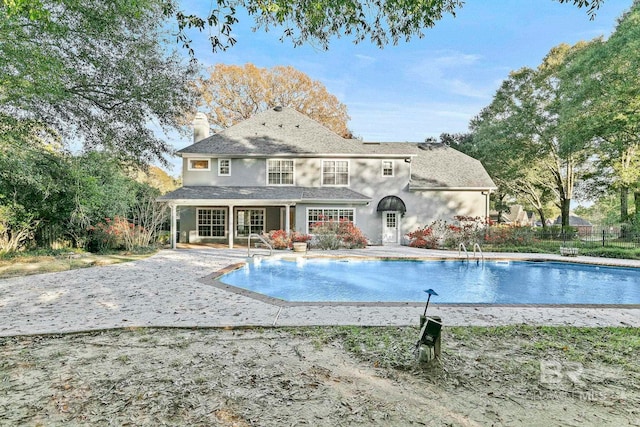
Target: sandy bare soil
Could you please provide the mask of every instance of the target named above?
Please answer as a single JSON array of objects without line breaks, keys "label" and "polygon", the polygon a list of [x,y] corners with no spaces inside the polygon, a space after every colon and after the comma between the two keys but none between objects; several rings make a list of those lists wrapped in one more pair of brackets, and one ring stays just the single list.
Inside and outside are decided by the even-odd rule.
[{"label": "sandy bare soil", "polygon": [[0,425],[189,425],[262,426],[307,425],[319,426],[382,425],[484,426],[488,425],[593,426],[640,425],[640,375],[635,367],[626,368],[620,358],[605,366],[600,362],[569,362],[560,356],[569,350],[560,349],[538,352],[525,337],[460,336],[445,330],[443,360],[430,368],[413,363],[411,335],[414,331],[407,328],[363,335],[355,331],[319,328],[302,330],[260,329],[240,330],[137,329],[57,336],[0,338]]}]

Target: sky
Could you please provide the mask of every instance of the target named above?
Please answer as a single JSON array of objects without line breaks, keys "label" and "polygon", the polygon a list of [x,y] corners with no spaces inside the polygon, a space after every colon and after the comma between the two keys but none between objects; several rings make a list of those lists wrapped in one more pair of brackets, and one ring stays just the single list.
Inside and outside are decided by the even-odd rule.
[{"label": "sky", "polygon": [[[437,137],[442,133],[466,132],[470,120],[489,104],[496,90],[511,71],[524,67],[537,67],[552,47],[565,43],[571,44],[601,36],[608,37],[615,28],[618,17],[632,5],[632,0],[605,0],[594,19],[590,19],[585,9],[551,0],[470,0],[453,16],[447,15],[432,28],[424,30],[424,36],[381,49],[367,41],[355,45],[348,37],[332,40],[327,51],[310,44],[295,48],[290,40],[280,41],[282,29],[252,31],[253,21],[245,15],[239,14],[240,22],[233,27],[237,44],[223,52],[212,53],[206,32],[190,32],[197,59],[204,68],[219,63],[242,65],[249,62],[260,67],[289,65],[319,81],[347,107],[351,119],[348,126],[356,136],[372,142],[419,142],[428,137]],[[182,0],[181,5],[184,11],[206,16],[211,3],[200,0]],[[173,136],[169,140],[177,150],[191,144],[190,138]],[[177,166],[171,174],[180,174]]]}]

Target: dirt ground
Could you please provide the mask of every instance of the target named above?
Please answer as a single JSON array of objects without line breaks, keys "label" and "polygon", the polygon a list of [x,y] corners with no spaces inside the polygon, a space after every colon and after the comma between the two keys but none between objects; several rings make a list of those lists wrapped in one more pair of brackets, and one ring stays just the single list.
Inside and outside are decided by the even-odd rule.
[{"label": "dirt ground", "polygon": [[482,426],[557,426],[613,426],[640,425],[640,370],[637,366],[637,340],[626,341],[617,358],[598,353],[591,359],[588,349],[558,346],[559,340],[537,339],[535,330],[520,331],[507,328],[498,332],[474,332],[464,328],[444,329],[442,361],[431,366],[418,365],[414,360],[412,339],[418,328],[303,328],[297,329],[199,330],[171,329],[146,329],[107,331],[57,336],[0,338],[0,425],[170,425],[273,426],[301,425],[326,426],[377,425]]}]

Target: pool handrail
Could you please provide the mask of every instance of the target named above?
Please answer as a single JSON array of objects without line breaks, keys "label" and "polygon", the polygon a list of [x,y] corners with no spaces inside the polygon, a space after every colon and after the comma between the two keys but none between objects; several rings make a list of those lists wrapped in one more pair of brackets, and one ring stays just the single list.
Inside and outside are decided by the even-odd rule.
[{"label": "pool handrail", "polygon": [[258,239],[269,248],[269,256],[273,255],[272,254],[273,249],[270,243],[266,240],[260,235],[255,233],[250,233],[248,237],[247,246],[247,257],[251,257],[250,251],[251,247],[251,238],[254,237]]},{"label": "pool handrail", "polygon": [[467,261],[469,261],[469,255],[467,250],[464,244],[465,243],[460,242],[459,244],[458,251],[459,249],[458,256],[459,258],[461,254],[461,253],[462,249],[466,255]]},{"label": "pool handrail", "polygon": [[476,258],[476,247],[477,249],[477,250],[480,255],[482,261],[484,262],[484,256],[480,246],[479,243],[476,242],[474,245],[473,250],[473,257]]}]

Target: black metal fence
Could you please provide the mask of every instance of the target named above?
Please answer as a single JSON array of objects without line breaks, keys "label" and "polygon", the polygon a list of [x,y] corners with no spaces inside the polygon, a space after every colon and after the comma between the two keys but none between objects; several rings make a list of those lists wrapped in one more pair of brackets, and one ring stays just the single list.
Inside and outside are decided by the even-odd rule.
[{"label": "black metal fence", "polygon": [[489,227],[484,236],[484,243],[498,245],[528,246],[530,245],[554,248],[561,246],[592,248],[604,247],[629,248],[640,248],[640,232],[629,230],[619,227],[575,227],[563,228],[559,227],[535,228],[520,227],[516,228]]}]

